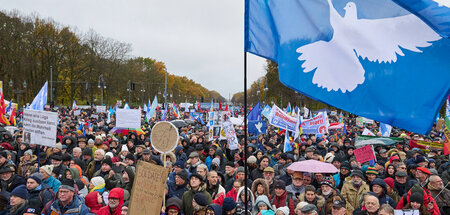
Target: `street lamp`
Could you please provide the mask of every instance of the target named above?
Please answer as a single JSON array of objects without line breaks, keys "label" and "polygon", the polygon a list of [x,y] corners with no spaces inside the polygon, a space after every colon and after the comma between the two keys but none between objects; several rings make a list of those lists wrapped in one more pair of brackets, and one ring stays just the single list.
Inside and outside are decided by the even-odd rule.
[{"label": "street lamp", "polygon": [[98,89],[99,87],[101,90],[101,105],[103,105],[104,89],[106,89],[105,81],[102,74],[99,77]]},{"label": "street lamp", "polygon": [[[19,104],[19,95],[25,92],[25,90],[27,86],[26,80],[24,80],[23,85],[23,89],[12,89],[12,91],[15,95],[16,93],[16,99],[18,106]],[[9,86],[12,88],[14,84],[12,80],[9,81]]]}]

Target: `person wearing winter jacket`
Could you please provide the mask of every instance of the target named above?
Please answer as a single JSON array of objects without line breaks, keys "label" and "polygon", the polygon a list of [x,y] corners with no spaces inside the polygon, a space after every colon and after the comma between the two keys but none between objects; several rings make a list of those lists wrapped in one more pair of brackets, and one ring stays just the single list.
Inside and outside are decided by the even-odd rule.
[{"label": "person wearing winter jacket", "polygon": [[60,187],[57,193],[57,199],[51,203],[49,210],[47,214],[48,215],[83,215],[90,214],[89,209],[84,203],[83,199],[77,195],[75,195],[75,191],[74,184],[73,180],[68,179],[64,179],[62,182]]},{"label": "person wearing winter jacket", "polygon": [[360,201],[362,195],[370,191],[370,188],[363,179],[364,177],[362,171],[358,169],[355,169],[351,174],[351,179],[347,178],[344,184],[342,189],[341,194],[344,198],[345,199],[347,204],[346,205],[347,211],[352,214],[354,210],[360,206],[359,203],[359,199]]},{"label": "person wearing winter jacket", "polygon": [[325,213],[325,202],[326,202],[325,198],[320,195],[316,195],[315,191],[315,187],[311,185],[307,185],[305,189],[305,192],[300,194],[298,197],[298,201],[301,202],[307,202],[307,203],[315,205],[318,209],[318,214],[320,215],[324,215]]},{"label": "person wearing winter jacket", "polygon": [[[253,194],[249,188],[247,188],[247,201],[245,201],[245,187],[241,187],[238,192],[236,203],[236,214],[241,215],[251,214],[252,209],[255,202],[254,196]],[[247,211],[245,211],[245,204],[247,204]]]},{"label": "person wearing winter jacket", "polygon": [[438,206],[441,212],[441,214],[450,214],[450,190],[444,187],[443,181],[440,177],[436,175],[432,175],[429,179],[429,182],[427,187],[433,197],[435,197],[436,203]]},{"label": "person wearing winter jacket", "polygon": [[206,214],[222,215],[222,209],[220,205],[213,203],[207,206]]},{"label": "person wearing winter jacket", "polygon": [[207,175],[207,186],[206,191],[210,194],[212,198],[212,202],[218,204],[218,205],[222,205],[222,203],[225,197],[226,193],[225,188],[223,188],[221,184],[218,181],[218,175],[216,171],[215,170],[211,170]]},{"label": "person wearing winter jacket", "polygon": [[420,194],[422,196],[423,200],[423,205],[426,206],[427,211],[432,215],[439,215],[440,213],[439,208],[435,200],[432,196],[429,190],[423,189],[420,185],[416,184],[400,199],[400,200],[397,205],[396,209],[402,209],[411,201],[410,199],[412,194],[416,192]]},{"label": "person wearing winter jacket", "polygon": [[192,205],[192,201],[194,197],[195,194],[200,193],[204,195],[207,200],[207,204],[211,204],[212,200],[210,195],[206,190],[206,185],[203,181],[201,176],[196,173],[192,173],[194,174],[191,174],[189,179],[188,190],[183,194],[182,199],[182,210],[184,214],[193,214],[194,210],[193,206]]},{"label": "person wearing winter jacket", "polygon": [[372,182],[370,186],[371,190],[378,195],[378,197],[380,204],[388,204],[392,207],[395,208],[396,206],[396,204],[394,200],[387,195],[387,186],[384,180],[380,178],[375,178]]},{"label": "person wearing winter jacket", "polygon": [[29,201],[30,207],[34,208],[37,213],[40,213],[43,208],[44,208],[45,204],[49,202],[54,200],[53,198],[54,194],[50,187],[46,184],[42,183],[41,177],[43,176],[39,173],[35,173],[27,179],[27,183],[26,185],[28,192]]},{"label": "person wearing winter jacket", "polygon": [[121,188],[114,188],[109,192],[108,199],[108,205],[101,208],[100,209],[97,214],[100,215],[120,215],[121,213],[121,209],[124,202],[124,190]]},{"label": "person wearing winter jacket", "polygon": [[103,207],[103,199],[101,195],[100,195],[98,191],[96,191],[89,193],[85,198],[85,203],[88,208],[90,208],[91,213],[97,214],[101,207]]},{"label": "person wearing winter jacket", "polygon": [[271,205],[267,196],[265,195],[261,195],[256,198],[252,213],[253,215],[257,215],[262,210],[272,210],[270,211],[274,212],[274,210]]},{"label": "person wearing winter jacket", "polygon": [[292,196],[287,193],[286,189],[285,182],[281,180],[276,180],[274,183],[274,194],[268,199],[270,199],[270,203],[276,207],[277,208],[285,206],[288,206],[291,214],[294,214],[295,206],[294,200],[293,200]]}]

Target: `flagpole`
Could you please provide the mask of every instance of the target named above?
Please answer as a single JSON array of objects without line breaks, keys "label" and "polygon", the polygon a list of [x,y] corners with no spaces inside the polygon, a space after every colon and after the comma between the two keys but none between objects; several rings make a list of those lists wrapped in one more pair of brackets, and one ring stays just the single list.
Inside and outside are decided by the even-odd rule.
[{"label": "flagpole", "polygon": [[245,201],[246,199],[245,206],[245,211],[248,211],[248,206],[247,202],[248,200],[247,191],[248,187],[247,180],[248,182],[247,176],[248,178],[247,157],[247,53],[248,52],[244,51],[244,132],[244,166],[245,172],[244,170],[245,176],[244,182],[245,188]]},{"label": "flagpole", "polygon": [[247,46],[247,39],[248,35],[247,31],[248,25],[248,16],[249,0],[245,0],[244,5],[245,9],[244,16],[244,131],[243,129],[244,135],[244,170],[245,175],[244,182],[245,191],[244,196],[245,201],[244,208],[247,213],[248,209],[248,205],[249,197],[247,193],[248,185],[248,178],[247,157],[247,104],[247,54],[246,50]]}]

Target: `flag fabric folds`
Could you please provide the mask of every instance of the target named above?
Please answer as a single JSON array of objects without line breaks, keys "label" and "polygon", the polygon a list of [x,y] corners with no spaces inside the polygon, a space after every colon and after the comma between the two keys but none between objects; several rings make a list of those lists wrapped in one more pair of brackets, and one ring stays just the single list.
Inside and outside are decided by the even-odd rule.
[{"label": "flag fabric folds", "polygon": [[179,118],[180,117],[180,113],[177,107],[176,106],[175,102],[174,101],[172,105],[173,109],[173,113],[176,118]]},{"label": "flag fabric folds", "polygon": [[391,132],[392,128],[393,127],[389,125],[384,123],[380,123],[380,131],[383,137],[390,137]]},{"label": "flag fabric folds", "polygon": [[48,82],[45,82],[44,86],[42,87],[32,102],[28,108],[34,110],[39,110],[43,111],[45,106],[47,102],[47,96],[48,86]]},{"label": "flag fabric folds", "polygon": [[256,121],[261,120],[261,112],[260,103],[258,102],[253,108],[247,116],[247,120],[250,121]]},{"label": "flag fabric folds", "polygon": [[450,37],[450,1],[446,0],[392,0],[412,13],[418,16],[438,33],[443,37],[447,38]]},{"label": "flag fabric folds", "polygon": [[[450,49],[450,39],[443,38],[426,22],[390,0],[366,0],[353,2],[349,0],[295,0],[285,1],[263,0],[246,0],[245,9],[245,51],[278,62],[279,79],[286,86],[305,95],[343,110],[381,122],[415,132],[424,134],[429,132],[433,124],[436,114],[445,101],[445,97],[450,93],[450,78],[448,74]],[[422,71],[433,71],[428,74]]]},{"label": "flag fabric folds", "polygon": [[445,140],[443,145],[444,147],[444,154],[446,155],[450,154],[450,94],[447,99],[446,112],[444,127],[444,132]]},{"label": "flag fabric folds", "polygon": [[289,133],[286,129],[285,137],[284,146],[283,152],[285,153],[293,150],[292,149],[291,143],[289,139]]},{"label": "flag fabric folds", "polygon": [[10,115],[9,122],[12,123],[10,124],[14,126],[16,125],[16,121],[15,108],[13,108]]}]

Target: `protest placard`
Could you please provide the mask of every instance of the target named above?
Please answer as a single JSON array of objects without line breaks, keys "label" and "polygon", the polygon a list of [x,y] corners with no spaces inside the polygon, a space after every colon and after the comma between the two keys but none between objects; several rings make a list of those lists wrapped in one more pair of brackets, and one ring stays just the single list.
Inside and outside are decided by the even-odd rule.
[{"label": "protest placard", "polygon": [[222,125],[223,130],[225,134],[229,147],[230,150],[234,150],[238,148],[238,142],[235,131],[233,125],[230,121],[225,121]]},{"label": "protest placard", "polygon": [[356,159],[359,163],[363,163],[368,161],[376,159],[375,158],[375,156],[371,146],[369,145],[367,145],[365,146],[354,150],[354,154]]},{"label": "protest placard", "polygon": [[151,134],[151,142],[153,147],[158,151],[162,153],[164,153],[174,150],[177,145],[179,136],[178,131],[178,130],[173,124],[169,122],[162,121],[157,123],[157,124],[153,126]]},{"label": "protest placard", "polygon": [[35,110],[25,109],[23,115],[24,140],[26,142],[32,144],[36,144],[51,147],[55,147],[56,141],[57,123],[58,113],[54,112],[42,111]]},{"label": "protest placard", "polygon": [[106,106],[96,106],[96,112],[99,113],[105,113],[106,111]]},{"label": "protest placard", "polygon": [[98,121],[98,115],[94,114],[93,115],[92,113],[91,118],[97,119]]},{"label": "protest placard", "polygon": [[327,115],[325,112],[321,112],[316,116],[312,118],[307,120],[303,120],[301,124],[302,129],[303,133],[308,134],[324,134],[328,132],[328,130],[329,124]]},{"label": "protest placard", "polygon": [[128,214],[139,215],[159,215],[161,211],[163,200],[165,193],[166,182],[169,170],[166,168],[143,161],[139,161],[136,167],[136,171],[132,189],[131,194],[129,207]]},{"label": "protest placard", "polygon": [[295,132],[298,118],[292,117],[290,116],[278,107],[275,105],[272,106],[271,112],[269,116],[269,123],[274,126],[283,129],[287,129],[288,131]]},{"label": "protest placard", "polygon": [[74,116],[77,116],[81,115],[81,110],[74,110],[73,114],[74,112]]},{"label": "protest placard", "polygon": [[140,128],[141,122],[141,111],[137,109],[117,109],[116,112],[116,127],[127,128]]},{"label": "protest placard", "polygon": [[420,214],[419,210],[405,209],[401,210],[402,209],[398,210],[394,210],[394,215],[418,215]]},{"label": "protest placard", "polygon": [[362,117],[357,117],[356,120],[356,125],[359,127],[364,127],[364,122]]}]

